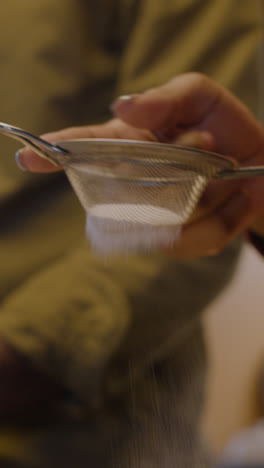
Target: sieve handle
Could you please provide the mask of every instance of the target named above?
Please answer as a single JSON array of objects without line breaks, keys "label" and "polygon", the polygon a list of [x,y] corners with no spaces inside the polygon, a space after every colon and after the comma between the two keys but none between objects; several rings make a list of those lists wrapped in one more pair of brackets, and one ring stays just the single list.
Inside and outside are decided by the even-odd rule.
[{"label": "sieve handle", "polygon": [[61,147],[51,144],[40,138],[35,136],[28,132],[17,127],[4,123],[0,122],[0,133],[10,137],[17,140],[30,147],[41,157],[47,160],[56,166],[61,165],[65,162],[65,156],[69,155],[69,153]]},{"label": "sieve handle", "polygon": [[218,173],[213,177],[216,179],[233,179],[248,178],[260,176],[264,176],[264,166],[255,166],[249,167],[251,166],[247,167],[228,170],[224,170]]}]

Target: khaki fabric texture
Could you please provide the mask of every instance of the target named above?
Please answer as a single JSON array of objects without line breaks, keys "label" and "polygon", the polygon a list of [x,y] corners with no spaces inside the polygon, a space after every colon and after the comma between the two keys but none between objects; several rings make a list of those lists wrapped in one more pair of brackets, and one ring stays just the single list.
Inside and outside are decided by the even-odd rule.
[{"label": "khaki fabric texture", "polygon": [[[113,401],[122,401],[128,412],[133,401],[137,411],[128,417],[133,421],[146,405],[152,388],[148,374],[153,367],[159,364],[170,372],[169,361],[174,369],[173,381],[177,387],[182,363],[186,369],[181,388],[192,388],[197,396],[203,389],[205,359],[199,321],[202,311],[231,278],[239,251],[239,243],[235,241],[216,257],[177,262],[158,253],[105,261],[92,255],[84,238],[84,215],[63,174],[43,176],[23,173],[16,168],[12,156],[17,144],[2,136],[0,143],[1,154],[0,191],[0,335],[24,354],[37,366],[50,375],[60,379],[89,410],[111,406]],[[140,1],[128,0],[56,0],[10,0],[1,6],[0,49],[1,84],[0,92],[1,120],[40,133],[64,127],[104,121],[110,116],[109,105],[116,95],[137,92],[162,83],[179,73],[190,71],[201,71],[216,79],[233,91],[256,112],[258,83],[256,58],[260,31],[260,2],[256,0],[184,0],[144,0]],[[86,466],[94,442],[83,452],[76,440],[69,442],[70,429],[66,438],[77,464],[65,456],[65,438],[58,444],[56,458],[50,442],[36,442],[28,459],[40,458],[35,466]],[[96,439],[100,454],[94,455],[93,466],[98,467],[139,467],[140,460],[132,461],[124,454],[110,462],[110,448],[104,450],[104,439],[98,431]],[[181,413],[183,406],[188,407],[193,397],[182,390],[185,405],[175,404],[176,420],[189,421],[190,439],[197,439],[196,425],[202,398],[198,398],[192,416]],[[184,464],[184,454],[176,466],[195,466],[187,449],[189,461]],[[122,429],[121,419],[115,415],[117,432]],[[148,439],[146,452],[150,454],[154,439]],[[82,428],[84,434],[81,439],[87,446],[87,428]],[[103,425],[107,426],[107,409],[104,410]],[[139,417],[139,427],[144,427],[143,419]],[[149,389],[142,396],[139,388]],[[131,396],[131,381],[136,394]],[[106,436],[109,445],[110,429]]]}]

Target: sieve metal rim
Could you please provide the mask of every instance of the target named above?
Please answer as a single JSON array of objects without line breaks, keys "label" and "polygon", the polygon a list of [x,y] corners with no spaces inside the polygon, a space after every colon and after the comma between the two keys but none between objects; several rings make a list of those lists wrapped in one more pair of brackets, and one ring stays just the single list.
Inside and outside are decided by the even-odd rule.
[{"label": "sieve metal rim", "polygon": [[[109,159],[115,159],[119,156],[122,161],[132,160],[147,163],[171,164],[180,160],[187,165],[189,160],[192,159],[192,169],[201,165],[201,156],[204,163],[208,163],[212,167],[213,171],[231,170],[238,166],[237,161],[229,156],[224,156],[217,153],[194,148],[164,143],[135,140],[85,138],[87,139],[76,139],[60,141],[55,143],[68,152],[66,159],[68,164],[73,164],[79,160],[84,158],[92,160]],[[148,152],[148,156],[145,155],[146,149]],[[125,156],[123,153],[125,149]]]}]

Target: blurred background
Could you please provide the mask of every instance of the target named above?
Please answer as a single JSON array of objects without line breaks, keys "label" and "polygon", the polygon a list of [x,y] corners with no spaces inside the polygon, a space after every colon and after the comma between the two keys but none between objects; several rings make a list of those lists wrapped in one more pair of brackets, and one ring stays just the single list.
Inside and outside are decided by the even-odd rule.
[{"label": "blurred background", "polygon": [[264,368],[264,341],[263,337],[264,327],[264,265],[263,258],[250,246],[245,245],[236,274],[226,290],[205,312],[204,320],[210,353],[210,368],[206,409],[204,417],[204,429],[207,437],[215,450],[220,454],[227,441],[242,428],[249,426],[255,422],[258,417],[263,416],[263,410],[260,405],[259,384],[261,370]]}]

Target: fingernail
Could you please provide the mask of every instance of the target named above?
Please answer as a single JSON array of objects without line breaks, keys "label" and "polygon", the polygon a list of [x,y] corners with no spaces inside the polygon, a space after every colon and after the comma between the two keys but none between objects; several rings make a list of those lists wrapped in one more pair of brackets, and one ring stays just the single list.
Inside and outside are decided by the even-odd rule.
[{"label": "fingernail", "polygon": [[110,106],[110,109],[113,114],[114,114],[118,111],[126,111],[133,103],[138,95],[139,94],[132,94],[130,95],[124,95],[120,96],[113,101]]},{"label": "fingernail", "polygon": [[21,170],[25,172],[27,171],[27,169],[22,163],[20,158],[21,154],[21,152],[25,149],[23,148],[22,148],[17,151],[16,150],[15,157],[15,158],[17,165],[20,169]]}]

